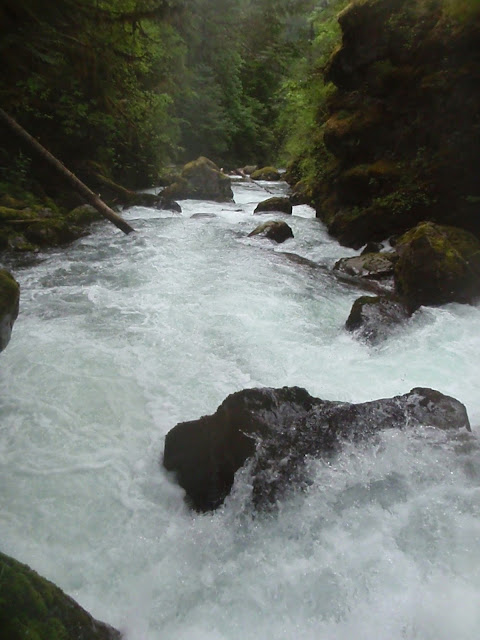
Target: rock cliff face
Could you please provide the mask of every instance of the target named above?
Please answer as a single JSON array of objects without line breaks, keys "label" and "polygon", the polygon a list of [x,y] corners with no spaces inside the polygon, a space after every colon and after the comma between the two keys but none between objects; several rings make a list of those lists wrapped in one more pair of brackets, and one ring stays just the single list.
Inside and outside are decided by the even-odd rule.
[{"label": "rock cliff face", "polygon": [[360,0],[348,6],[339,16],[343,37],[341,46],[334,52],[326,70],[326,79],[334,83],[336,90],[329,102],[330,117],[324,126],[324,144],[336,159],[325,184],[318,185],[315,194],[317,215],[327,223],[330,232],[343,244],[357,248],[371,240],[381,240],[394,234],[403,233],[423,220],[461,227],[480,236],[480,182],[478,178],[480,149],[480,5],[470,0]]}]

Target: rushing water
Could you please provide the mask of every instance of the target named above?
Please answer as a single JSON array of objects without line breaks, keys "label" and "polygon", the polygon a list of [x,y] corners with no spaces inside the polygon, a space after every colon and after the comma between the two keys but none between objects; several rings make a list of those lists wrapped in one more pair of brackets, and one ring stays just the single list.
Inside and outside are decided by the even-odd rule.
[{"label": "rushing water", "polygon": [[[480,451],[476,426],[480,424],[480,309],[458,305],[420,310],[408,325],[380,346],[370,348],[345,332],[343,326],[357,292],[334,281],[326,269],[296,262],[284,253],[297,254],[329,268],[341,256],[355,254],[331,241],[308,207],[296,207],[290,222],[296,237],[282,245],[246,236],[258,223],[274,216],[251,216],[255,203],[270,195],[255,184],[237,184],[234,205],[185,201],[182,215],[135,207],[124,214],[138,231],[130,238],[99,222],[92,235],[63,250],[48,252],[34,265],[14,271],[22,287],[21,311],[8,349],[0,355],[0,547],[58,584],[97,617],[122,629],[130,640],[477,640],[480,636]],[[213,412],[226,395],[240,388],[259,386],[300,385],[324,399],[362,401],[403,393],[415,386],[432,386],[465,402],[475,433],[451,437],[428,428],[409,433],[386,431],[379,441],[345,449],[336,459],[316,463],[314,483],[307,492],[291,496],[274,515],[253,515],[248,508],[248,474],[240,472],[233,494],[216,514],[194,515],[185,508],[182,491],[160,467],[164,436],[177,422]],[[192,218],[193,213],[214,213],[216,217]],[[268,185],[275,193],[285,187]]]}]

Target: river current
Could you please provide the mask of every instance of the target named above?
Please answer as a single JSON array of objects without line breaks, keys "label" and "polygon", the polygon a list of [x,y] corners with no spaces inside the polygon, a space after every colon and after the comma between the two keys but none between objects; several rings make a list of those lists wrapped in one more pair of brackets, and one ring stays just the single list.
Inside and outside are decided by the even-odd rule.
[{"label": "river current", "polygon": [[[21,286],[21,310],[8,347],[0,356],[0,549],[47,576],[98,618],[122,630],[128,640],[478,640],[480,636],[480,308],[460,305],[420,309],[408,324],[377,347],[366,346],[342,328],[358,292],[334,280],[327,270],[339,257],[357,254],[334,243],[308,206],[295,207],[289,222],[296,237],[281,245],[246,236],[259,222],[284,216],[251,216],[256,203],[287,188],[283,184],[237,183],[234,204],[183,201],[183,214],[134,207],[123,213],[138,233],[127,237],[106,223],[97,223],[91,235],[65,249],[46,252],[32,265],[16,267],[14,274]],[[467,407],[474,434],[449,435],[427,427],[413,432],[385,431],[377,441],[348,447],[334,459],[315,463],[315,481],[308,491],[289,496],[274,514],[254,514],[249,510],[249,473],[239,472],[233,493],[215,514],[193,515],[183,503],[183,492],[160,466],[164,436],[177,422],[212,413],[228,394],[244,387],[297,385],[324,399],[358,402],[405,393],[415,386],[429,386],[460,399]],[[300,263],[287,254],[297,254],[321,266]]]}]

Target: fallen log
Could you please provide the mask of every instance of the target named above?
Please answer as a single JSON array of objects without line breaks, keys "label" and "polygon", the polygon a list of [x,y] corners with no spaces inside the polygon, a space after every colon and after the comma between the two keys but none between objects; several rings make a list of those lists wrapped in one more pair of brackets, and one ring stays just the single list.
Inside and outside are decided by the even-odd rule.
[{"label": "fallen log", "polygon": [[69,170],[10,116],[0,107],[0,119],[26,143],[32,148],[48,163],[55,168],[76,191],[104,217],[114,224],[118,228],[126,234],[133,232],[134,230],[122,217],[117,214],[109,207],[92,191]]}]

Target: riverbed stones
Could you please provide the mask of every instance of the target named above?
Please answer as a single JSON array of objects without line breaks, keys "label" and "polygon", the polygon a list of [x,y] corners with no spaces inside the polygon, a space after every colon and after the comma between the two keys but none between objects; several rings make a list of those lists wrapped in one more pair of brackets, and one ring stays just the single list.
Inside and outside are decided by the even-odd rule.
[{"label": "riverbed stones", "polygon": [[20,640],[28,638],[34,640],[120,640],[121,633],[103,622],[95,620],[92,616],[54,584],[39,575],[29,567],[0,552],[0,636],[6,640]]},{"label": "riverbed stones", "polygon": [[283,213],[291,216],[293,208],[292,204],[289,198],[275,196],[267,199],[259,203],[254,210],[254,214],[277,212]]},{"label": "riverbed stones", "polygon": [[13,325],[18,315],[19,309],[20,287],[12,275],[6,269],[0,269],[0,352],[9,344]]},{"label": "riverbed stones", "polygon": [[384,429],[429,426],[445,429],[471,429],[465,407],[457,400],[432,389],[416,388],[404,395],[358,404],[323,400],[312,396],[304,389],[297,387],[284,387],[279,389],[267,388],[246,389],[229,395],[213,415],[177,424],[166,436],[163,460],[164,468],[174,473],[179,484],[185,489],[187,502],[194,510],[205,511],[217,508],[229,493],[233,485],[235,473],[249,461],[253,504],[258,507],[267,507],[275,503],[286,491],[304,486],[309,481],[306,463],[309,458],[330,455],[341,446],[342,442],[370,437]]},{"label": "riverbed stones", "polygon": [[270,221],[256,227],[247,237],[259,236],[267,238],[281,244],[288,239],[294,237],[293,231],[289,225],[283,221]]}]

